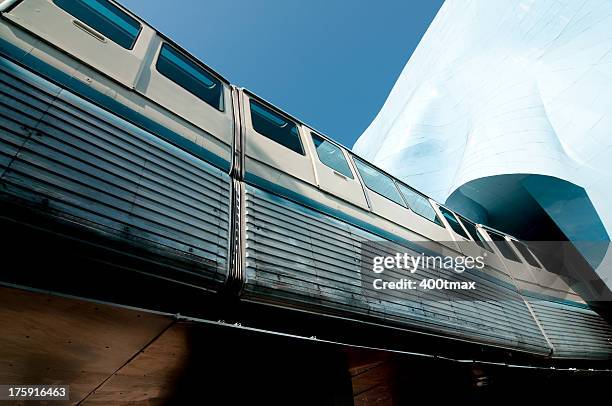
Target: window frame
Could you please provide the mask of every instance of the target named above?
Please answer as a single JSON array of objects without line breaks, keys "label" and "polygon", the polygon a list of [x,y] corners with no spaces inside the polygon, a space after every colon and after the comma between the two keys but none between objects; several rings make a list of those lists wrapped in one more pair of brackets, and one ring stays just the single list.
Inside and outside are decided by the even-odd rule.
[{"label": "window frame", "polygon": [[[478,227],[476,223],[470,220],[459,214],[455,213],[457,217],[463,226],[476,244],[487,251],[494,253],[494,250],[489,245],[487,240],[482,237],[478,230]],[[473,226],[476,235],[474,237],[466,225],[467,223]]]},{"label": "window frame", "polygon": [[[312,139],[316,155],[319,162],[323,165],[329,168],[335,172],[349,179],[354,180],[355,176],[352,169],[348,159],[344,152],[342,147],[331,141],[322,136],[314,131],[310,130],[311,139]],[[347,169],[350,175],[348,175],[333,167],[324,162],[321,158],[319,151],[315,142],[315,137],[319,138],[325,142],[330,144],[339,151],[344,160]]]},{"label": "window frame", "polygon": [[[168,41],[162,41],[158,51],[154,67],[156,71],[165,78],[200,100],[216,110],[223,113],[225,112],[226,98],[225,91],[224,80],[217,75],[217,74],[195,58],[185,52],[179,47]],[[161,59],[164,47],[168,47],[171,51],[170,52],[174,51],[180,57],[184,58],[195,66],[208,74],[217,81],[220,88],[220,99],[219,107],[211,104],[189,89],[174,80],[169,76],[165,74],[159,69],[158,65]]]},{"label": "window frame", "polygon": [[[442,228],[446,228],[443,222],[438,215],[436,211],[429,198],[425,195],[419,192],[415,189],[401,182],[396,181],[397,187],[399,191],[401,196],[404,200],[408,209],[413,213],[437,225]],[[426,217],[413,209],[401,189],[404,188],[411,191],[415,194],[426,200],[434,215],[436,220],[433,220]]]},{"label": "window frame", "polygon": [[[465,229],[456,214],[451,210],[445,207],[446,206],[439,205],[439,209],[442,215],[442,217],[446,219],[446,220],[449,224],[451,230],[455,233],[467,240],[470,240],[469,234]],[[458,232],[452,225],[449,220],[445,215],[445,211],[451,214],[455,219],[457,224],[462,232]]]},{"label": "window frame", "polygon": [[[138,24],[138,29],[135,35],[130,47],[126,47],[122,45],[118,42],[112,39],[107,33],[103,32],[98,29],[94,27],[89,23],[73,14],[57,3],[57,0],[52,0],[53,5],[57,7],[88,27],[103,36],[103,38],[111,41],[115,44],[126,50],[130,51],[134,50],[134,48],[142,32],[144,24],[121,6],[109,0],[102,0],[107,3],[113,7]],[[93,0],[98,1],[100,0]]]},{"label": "window frame", "polygon": [[[513,262],[519,263],[523,263],[520,257],[515,253],[513,249],[510,245],[510,241],[507,240],[505,236],[499,233],[495,232],[491,230],[487,230],[487,234],[488,233],[493,243],[504,258]],[[510,258],[504,254],[504,250],[500,249],[498,243],[505,243],[507,247],[514,257],[516,259]],[[496,236],[501,238],[501,240],[495,240],[492,236]]]},{"label": "window frame", "polygon": [[[392,176],[381,170],[377,168],[373,165],[358,157],[359,156],[352,155],[353,162],[359,177],[364,187],[370,191],[396,204],[405,208],[408,208],[406,203],[397,185],[396,180]],[[372,189],[367,185],[359,168],[359,162],[371,168],[391,180],[397,192],[400,201],[398,202]]]},{"label": "window frame", "polygon": [[[523,258],[524,258],[528,265],[539,269],[543,269],[539,262],[538,258],[533,254],[527,245],[520,241],[514,239],[514,238],[510,238],[512,243]],[[529,260],[528,255],[532,258],[536,265],[535,265]],[[524,255],[526,254],[520,249],[523,248],[527,251],[528,256]]]},{"label": "window frame", "polygon": [[[248,100],[249,101],[248,105],[251,124],[252,129],[258,134],[274,143],[295,153],[305,157],[307,156],[305,146],[302,137],[302,133],[300,129],[300,126],[297,121],[292,119],[287,115],[260,99],[249,95]],[[290,147],[281,143],[267,135],[257,130],[253,122],[253,115],[252,102],[261,105],[264,109],[268,109],[274,114],[278,115],[289,123],[293,124],[297,132],[297,137],[301,151],[297,151]]]}]

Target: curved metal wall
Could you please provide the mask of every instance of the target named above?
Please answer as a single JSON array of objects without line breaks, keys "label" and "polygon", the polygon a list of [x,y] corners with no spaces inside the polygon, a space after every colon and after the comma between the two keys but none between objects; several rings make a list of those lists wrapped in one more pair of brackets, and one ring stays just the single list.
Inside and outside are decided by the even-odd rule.
[{"label": "curved metal wall", "polygon": [[[591,206],[596,213],[582,218],[567,214],[581,210],[572,195],[546,203],[546,191],[533,195],[571,241],[592,241],[595,229],[601,229],[597,238],[608,242],[612,233],[612,169],[608,158],[612,143],[610,132],[612,124],[612,2],[593,0],[560,2],[555,0],[446,0],[403,70],[378,115],[353,146],[355,151],[414,187],[442,202],[462,186],[477,179],[510,174],[534,174],[561,179],[584,189],[589,200],[583,207]],[[493,209],[505,200],[513,202],[508,191],[500,193],[482,187],[471,196],[478,205],[490,204]],[[608,250],[604,265],[597,270],[603,282],[612,290],[612,250]]]}]

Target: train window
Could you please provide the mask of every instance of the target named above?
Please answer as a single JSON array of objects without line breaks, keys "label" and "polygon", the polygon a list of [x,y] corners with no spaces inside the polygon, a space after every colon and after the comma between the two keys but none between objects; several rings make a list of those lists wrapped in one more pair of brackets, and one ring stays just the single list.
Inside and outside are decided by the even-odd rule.
[{"label": "train window", "polygon": [[530,265],[535,267],[540,268],[540,266],[538,262],[534,256],[525,244],[521,242],[513,240],[514,241],[512,241],[514,245],[525,259]]},{"label": "train window", "polygon": [[392,178],[361,160],[355,157],[354,161],[364,183],[367,188],[400,205],[406,207]]},{"label": "train window", "polygon": [[132,49],[141,30],[141,24],[135,19],[107,0],[52,0],[56,5],[79,20],[86,24],[122,47],[128,49]]},{"label": "train window", "polygon": [[253,128],[260,134],[280,144],[289,149],[302,155],[305,155],[300,138],[299,131],[296,124],[251,98],[250,103],[251,117]]},{"label": "train window", "polygon": [[516,262],[520,262],[520,260],[508,243],[508,241],[501,235],[491,231],[487,231],[494,243],[497,247],[503,256],[508,259]]},{"label": "train window", "polygon": [[476,244],[482,248],[487,250],[493,252],[481,235],[477,230],[476,224],[465,218],[457,214],[457,216],[460,220]]},{"label": "train window", "polygon": [[428,199],[424,196],[420,194],[406,186],[402,184],[398,184],[400,191],[409,207],[412,211],[421,216],[443,227],[442,221],[440,220]]},{"label": "train window", "polygon": [[442,214],[446,219],[453,230],[458,234],[467,239],[469,239],[465,231],[453,213],[449,210],[444,207],[440,206],[439,207],[439,208]]},{"label": "train window", "polygon": [[173,47],[165,42],[162,46],[156,65],[156,68],[160,73],[192,94],[213,107],[221,111],[224,111],[223,94],[223,86],[221,82],[203,68],[182,54]]},{"label": "train window", "polygon": [[337,172],[349,178],[353,179],[353,175],[346,159],[341,149],[337,146],[314,133],[311,132],[311,134],[320,162]]}]

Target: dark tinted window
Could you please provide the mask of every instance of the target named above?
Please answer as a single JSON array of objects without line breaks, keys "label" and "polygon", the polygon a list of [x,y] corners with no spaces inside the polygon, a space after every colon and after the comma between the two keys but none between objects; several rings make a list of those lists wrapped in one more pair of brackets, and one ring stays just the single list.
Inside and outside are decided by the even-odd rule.
[{"label": "dark tinted window", "polygon": [[490,247],[477,230],[476,224],[465,218],[463,216],[457,215],[461,222],[467,230],[470,235],[476,244],[482,248],[492,252]]},{"label": "dark tinted window", "polygon": [[53,0],[56,5],[117,44],[127,49],[132,49],[140,31],[141,27],[140,23],[135,19],[107,0]]},{"label": "dark tinted window", "polygon": [[417,214],[441,226],[443,226],[442,222],[437,215],[435,211],[426,197],[409,188],[402,184],[398,184],[400,191],[404,197],[405,200],[411,210]]},{"label": "dark tinted window", "polygon": [[536,267],[540,268],[540,266],[536,259],[526,245],[521,242],[512,240],[512,242],[521,254],[530,265]]},{"label": "dark tinted window", "polygon": [[510,246],[507,240],[501,235],[487,230],[487,232],[490,236],[494,243],[505,258],[513,261],[520,262],[520,260],[513,250]]},{"label": "dark tinted window", "polygon": [[325,165],[347,177],[353,179],[353,175],[344,154],[341,149],[337,146],[314,133],[311,133],[314,144],[320,161]]},{"label": "dark tinted window", "polygon": [[467,239],[469,239],[469,238],[457,219],[453,213],[447,209],[441,206],[440,205],[440,210],[442,214],[448,222],[452,229],[458,234],[462,236]]},{"label": "dark tinted window", "polygon": [[260,134],[300,154],[305,155],[302,146],[298,129],[296,124],[251,98],[250,103],[251,116],[253,128]]},{"label": "dark tinted window", "polygon": [[354,161],[364,183],[367,188],[383,196],[390,200],[405,207],[405,205],[392,178],[356,157]]},{"label": "dark tinted window", "polygon": [[168,44],[164,43],[162,47],[157,61],[156,68],[160,73],[183,88],[208,104],[219,110],[223,111],[223,86],[221,82],[203,68],[182,54],[177,50]]}]

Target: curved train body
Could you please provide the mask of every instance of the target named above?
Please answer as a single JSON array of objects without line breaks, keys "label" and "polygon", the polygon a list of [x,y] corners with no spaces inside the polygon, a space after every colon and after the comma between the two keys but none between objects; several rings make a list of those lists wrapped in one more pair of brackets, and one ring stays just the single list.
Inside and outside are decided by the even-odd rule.
[{"label": "curved train body", "polygon": [[[286,308],[430,334],[544,356],[581,359],[609,359],[612,354],[612,328],[559,278],[553,278],[519,241],[464,219],[348,151],[328,138],[246,90],[233,85],[125,9],[108,0],[0,0],[0,176],[2,201],[44,212],[54,220],[87,230],[109,245],[119,242],[135,248],[134,255],[159,257],[177,279],[188,277],[190,282],[213,292],[238,295],[241,301],[269,304]],[[461,280],[478,282],[479,289],[458,300],[444,295],[428,299],[411,292],[374,291],[362,266],[364,247],[373,242],[396,245],[418,256],[425,248],[438,254],[472,255],[474,249],[488,252],[485,269],[463,272]]]}]

